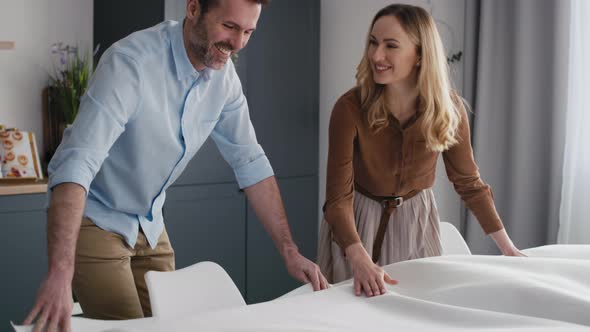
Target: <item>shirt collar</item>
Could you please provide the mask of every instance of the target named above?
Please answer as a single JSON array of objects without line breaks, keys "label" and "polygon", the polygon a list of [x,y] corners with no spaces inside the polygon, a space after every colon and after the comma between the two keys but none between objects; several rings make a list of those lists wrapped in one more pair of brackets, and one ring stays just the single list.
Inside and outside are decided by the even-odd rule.
[{"label": "shirt collar", "polygon": [[183,34],[183,22],[180,22],[174,26],[173,25],[171,43],[173,56],[178,80],[184,80],[188,78],[199,78],[200,75],[207,82],[211,76],[211,69],[207,67],[201,71],[198,71],[194,68],[189,59],[185,48]]}]

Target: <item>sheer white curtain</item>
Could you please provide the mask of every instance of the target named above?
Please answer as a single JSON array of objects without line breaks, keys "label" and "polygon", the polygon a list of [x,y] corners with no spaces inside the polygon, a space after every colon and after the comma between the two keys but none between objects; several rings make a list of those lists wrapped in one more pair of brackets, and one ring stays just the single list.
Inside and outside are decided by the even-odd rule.
[{"label": "sheer white curtain", "polygon": [[558,238],[558,243],[583,244],[590,244],[590,104],[590,52],[590,19],[590,1],[584,0],[572,0],[570,35],[568,95],[566,122],[566,133],[564,159],[562,194],[560,210],[560,224]]}]

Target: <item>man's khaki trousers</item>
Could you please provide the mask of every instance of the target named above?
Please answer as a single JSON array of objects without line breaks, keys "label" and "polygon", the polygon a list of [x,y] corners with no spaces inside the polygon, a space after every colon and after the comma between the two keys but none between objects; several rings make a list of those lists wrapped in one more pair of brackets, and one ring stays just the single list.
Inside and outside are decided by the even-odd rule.
[{"label": "man's khaki trousers", "polygon": [[165,229],[161,235],[156,248],[151,249],[144,234],[140,229],[135,247],[131,248],[127,245],[123,237],[117,234],[103,230],[95,225],[90,219],[84,218],[82,222],[76,250],[75,269],[72,286],[75,295],[80,304],[85,317],[95,319],[112,320],[142,318],[151,316],[151,308],[144,275],[147,271],[174,271],[174,253]]}]

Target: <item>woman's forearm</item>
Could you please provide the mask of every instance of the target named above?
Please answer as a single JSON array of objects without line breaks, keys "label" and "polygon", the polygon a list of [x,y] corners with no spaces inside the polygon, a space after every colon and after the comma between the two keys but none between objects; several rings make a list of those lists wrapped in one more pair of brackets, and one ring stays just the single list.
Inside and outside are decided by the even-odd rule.
[{"label": "woman's forearm", "polygon": [[505,254],[513,250],[514,249],[514,245],[512,241],[503,227],[502,229],[495,232],[489,234],[490,236],[494,241],[502,253]]}]

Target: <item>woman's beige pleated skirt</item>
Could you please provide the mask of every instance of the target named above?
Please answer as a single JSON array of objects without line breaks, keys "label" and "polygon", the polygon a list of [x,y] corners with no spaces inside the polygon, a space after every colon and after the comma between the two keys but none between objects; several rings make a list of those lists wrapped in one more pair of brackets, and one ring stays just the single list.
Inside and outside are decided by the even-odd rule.
[{"label": "woman's beige pleated skirt", "polygon": [[[441,248],[439,226],[439,217],[432,189],[423,190],[393,211],[389,221],[383,242],[380,259],[377,264],[381,266],[387,265],[401,261],[441,255]],[[322,272],[331,284],[352,278],[352,271],[341,249],[333,239],[330,225],[323,219],[320,230],[318,252],[318,264]],[[353,208],[355,219],[356,227],[363,245],[367,251],[371,255],[382,212],[380,203],[365,196],[355,190]]]}]

